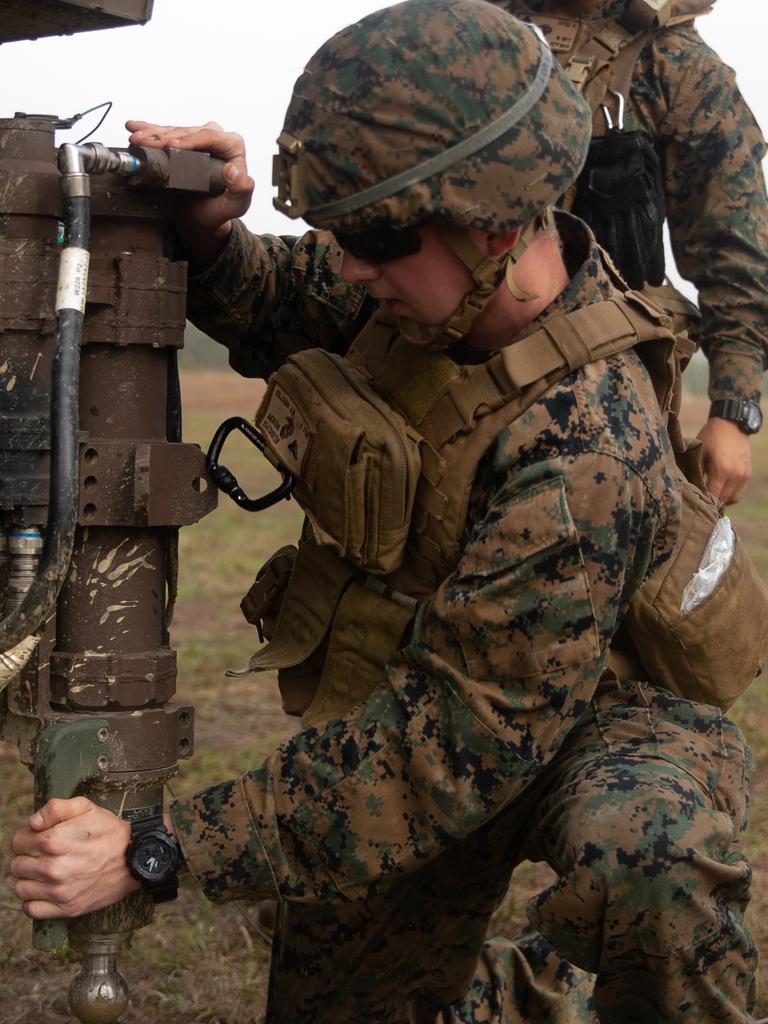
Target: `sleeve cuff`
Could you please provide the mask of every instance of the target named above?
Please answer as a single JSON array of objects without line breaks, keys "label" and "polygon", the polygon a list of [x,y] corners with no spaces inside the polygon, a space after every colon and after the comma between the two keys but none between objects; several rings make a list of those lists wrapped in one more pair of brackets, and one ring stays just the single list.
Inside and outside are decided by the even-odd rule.
[{"label": "sleeve cuff", "polygon": [[170,803],[169,811],[187,866],[208,899],[218,902],[244,897],[253,898],[280,898],[274,875],[249,809],[239,778],[206,789],[187,800],[175,800]]},{"label": "sleeve cuff", "polygon": [[243,266],[244,254],[248,242],[246,229],[240,220],[233,220],[232,229],[223,250],[211,265],[196,273],[190,273],[188,277],[188,285],[214,291],[217,282],[226,277],[231,268],[239,268]]},{"label": "sleeve cuff", "polygon": [[710,360],[709,395],[710,400],[734,399],[760,402],[764,383],[762,359],[730,352],[713,354]]}]

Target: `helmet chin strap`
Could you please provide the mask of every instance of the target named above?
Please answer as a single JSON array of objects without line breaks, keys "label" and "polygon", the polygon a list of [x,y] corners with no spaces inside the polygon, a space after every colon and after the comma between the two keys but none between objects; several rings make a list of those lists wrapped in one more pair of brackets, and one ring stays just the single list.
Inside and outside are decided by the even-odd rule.
[{"label": "helmet chin strap", "polygon": [[468,270],[474,283],[452,315],[442,324],[428,325],[403,317],[397,317],[397,323],[402,333],[420,343],[444,348],[462,339],[468,332],[474,321],[503,282],[515,299],[524,303],[538,296],[521,288],[513,278],[516,265],[538,232],[551,221],[551,210],[547,209],[524,225],[517,240],[511,249],[498,258],[482,253],[463,228],[448,223],[435,223],[434,226],[442,238]]}]

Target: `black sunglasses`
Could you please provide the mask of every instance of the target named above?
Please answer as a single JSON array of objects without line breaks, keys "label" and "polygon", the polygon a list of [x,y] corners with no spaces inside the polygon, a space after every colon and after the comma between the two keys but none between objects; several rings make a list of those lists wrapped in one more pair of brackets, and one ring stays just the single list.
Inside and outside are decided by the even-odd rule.
[{"label": "black sunglasses", "polygon": [[418,227],[412,226],[401,228],[384,226],[359,233],[334,232],[334,236],[341,248],[355,257],[364,261],[378,264],[420,252],[422,241]]}]

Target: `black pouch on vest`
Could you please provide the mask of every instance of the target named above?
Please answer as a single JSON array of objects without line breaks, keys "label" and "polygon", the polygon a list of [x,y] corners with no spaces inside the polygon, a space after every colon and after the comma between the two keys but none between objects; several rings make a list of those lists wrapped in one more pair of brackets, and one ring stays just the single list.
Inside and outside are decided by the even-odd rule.
[{"label": "black pouch on vest", "polygon": [[585,165],[577,182],[577,192],[572,211],[591,227],[599,244],[606,249],[630,288],[640,290],[645,283],[657,286],[662,284],[665,272],[662,229],[665,217],[664,193],[660,161],[649,138],[644,132],[613,129],[603,136],[592,139]]}]

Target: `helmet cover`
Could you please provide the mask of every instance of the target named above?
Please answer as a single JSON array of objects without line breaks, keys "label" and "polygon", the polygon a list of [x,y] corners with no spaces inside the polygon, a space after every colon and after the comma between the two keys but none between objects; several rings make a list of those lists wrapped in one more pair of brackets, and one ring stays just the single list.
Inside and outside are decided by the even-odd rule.
[{"label": "helmet cover", "polygon": [[586,156],[592,128],[590,111],[534,29],[484,0],[407,0],[364,18],[336,34],[317,51],[294,87],[275,161],[276,206],[292,217],[302,216],[315,227],[348,232],[363,231],[386,224],[405,225],[434,220],[503,234],[551,207],[577,177]]}]

